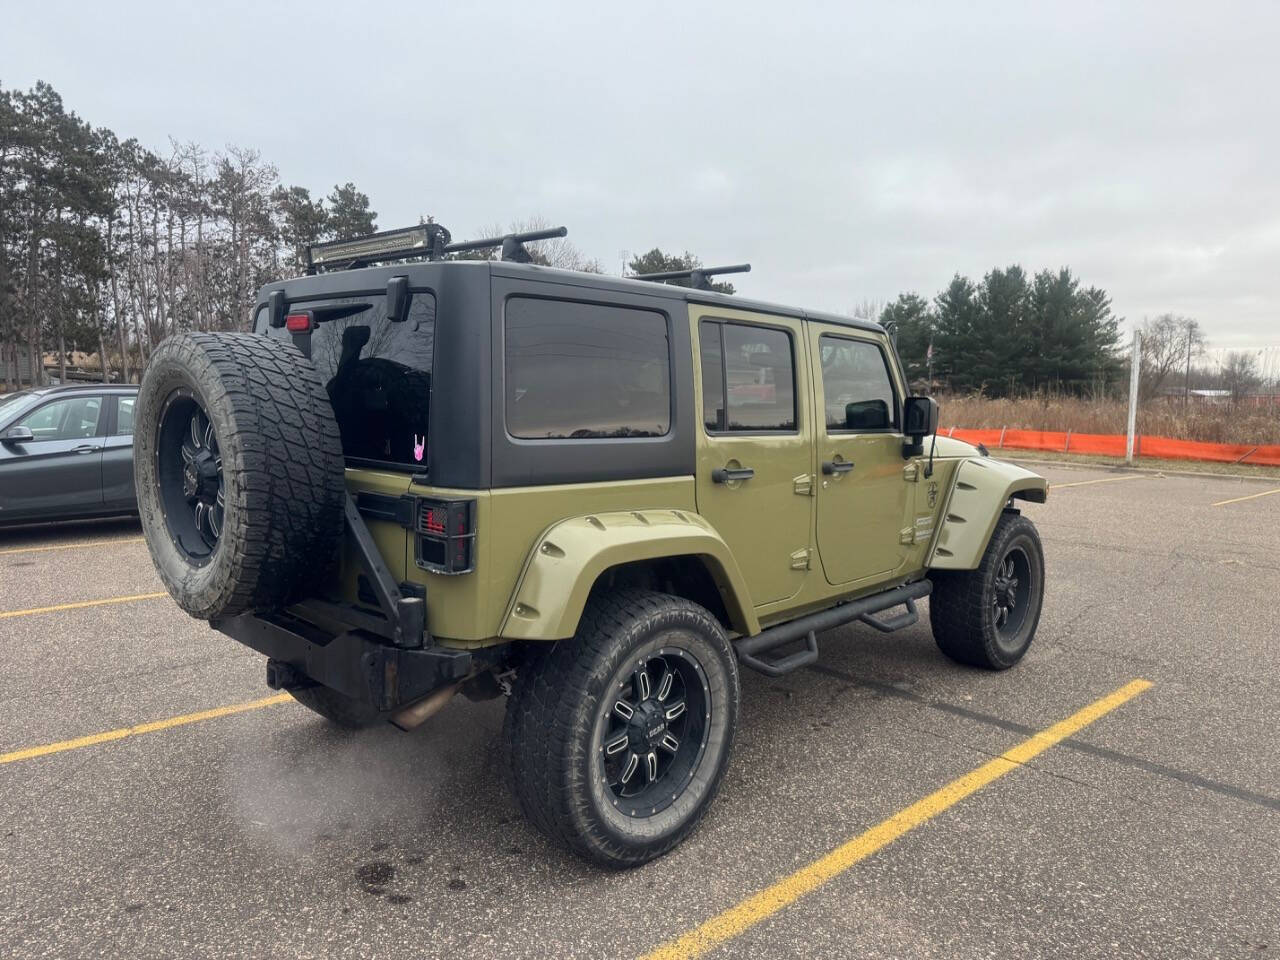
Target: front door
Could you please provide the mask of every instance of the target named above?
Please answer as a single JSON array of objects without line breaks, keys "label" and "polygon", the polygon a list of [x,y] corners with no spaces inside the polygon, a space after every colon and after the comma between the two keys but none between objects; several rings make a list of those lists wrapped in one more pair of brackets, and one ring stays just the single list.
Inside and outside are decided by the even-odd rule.
[{"label": "front door", "polygon": [[0,512],[9,519],[63,516],[100,511],[102,503],[101,474],[105,397],[79,394],[49,401],[9,426],[24,426],[32,430],[33,440],[23,443],[4,442],[0,454]]},{"label": "front door", "polygon": [[699,359],[699,392],[703,423],[699,431],[696,484],[698,509],[726,541],[738,563],[756,606],[787,599],[798,593],[810,567],[812,427],[803,399],[811,395],[806,374],[807,352],[801,320],[696,306],[692,308],[694,350]]},{"label": "front door", "polygon": [[834,585],[890,579],[906,559],[909,547],[903,544],[903,527],[908,521],[908,493],[901,427],[901,393],[883,340],[847,327],[811,323],[808,337],[820,414],[816,422],[818,458],[817,523],[818,548],[827,581]]}]

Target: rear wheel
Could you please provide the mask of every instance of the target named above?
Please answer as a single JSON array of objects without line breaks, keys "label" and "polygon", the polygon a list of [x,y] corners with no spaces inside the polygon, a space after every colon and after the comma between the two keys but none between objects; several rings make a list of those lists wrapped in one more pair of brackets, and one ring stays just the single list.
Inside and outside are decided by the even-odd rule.
[{"label": "rear wheel", "polygon": [[640,865],[670,850],[694,829],[714,797],[726,767],[737,717],[738,677],[733,652],[717,620],[706,610],[682,598],[641,590],[623,590],[591,599],[575,637],[546,652],[535,652],[521,670],[507,711],[506,732],[515,797],[531,822],[551,838],[603,866],[624,867]]},{"label": "rear wheel", "polygon": [[930,600],[930,620],[936,643],[946,655],[960,663],[999,670],[1011,667],[1023,657],[1034,638],[1042,608],[1044,585],[1044,560],[1040,539],[1032,521],[1012,511],[1003,513],[994,530],[979,568],[971,571],[932,571],[933,590]]}]

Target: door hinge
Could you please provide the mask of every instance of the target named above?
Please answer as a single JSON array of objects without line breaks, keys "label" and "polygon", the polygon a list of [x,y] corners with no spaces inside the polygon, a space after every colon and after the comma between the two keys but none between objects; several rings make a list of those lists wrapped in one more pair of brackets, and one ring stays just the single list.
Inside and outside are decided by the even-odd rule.
[{"label": "door hinge", "polygon": [[810,569],[810,561],[811,553],[810,548],[806,547],[795,551],[790,554],[790,568],[796,570],[806,570]]},{"label": "door hinge", "polygon": [[908,463],[904,466],[903,473],[904,481],[911,482],[915,482],[919,480],[920,473],[918,464],[914,461]]},{"label": "door hinge", "polygon": [[796,495],[807,496],[812,496],[814,493],[814,476],[810,474],[803,474],[793,478],[793,490]]}]

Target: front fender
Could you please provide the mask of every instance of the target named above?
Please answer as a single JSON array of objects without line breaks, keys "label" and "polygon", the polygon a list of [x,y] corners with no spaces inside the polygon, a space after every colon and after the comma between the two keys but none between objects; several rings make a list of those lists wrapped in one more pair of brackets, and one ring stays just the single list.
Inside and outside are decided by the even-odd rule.
[{"label": "front fender", "polygon": [[591,588],[599,576],[611,567],[632,561],[691,555],[700,558],[718,585],[734,629],[749,636],[760,629],[743,577],[727,545],[710,524],[696,513],[680,510],[645,510],[598,513],[559,521],[544,532],[529,554],[503,621],[501,636],[508,639],[552,641],[574,635]]},{"label": "front fender", "polygon": [[933,569],[974,569],[979,566],[995,526],[1005,506],[1012,497],[1042,503],[1047,499],[1048,484],[1045,479],[1024,468],[1006,462],[985,458],[974,458],[963,461],[955,472],[951,491],[945,504],[939,532],[926,564]]}]

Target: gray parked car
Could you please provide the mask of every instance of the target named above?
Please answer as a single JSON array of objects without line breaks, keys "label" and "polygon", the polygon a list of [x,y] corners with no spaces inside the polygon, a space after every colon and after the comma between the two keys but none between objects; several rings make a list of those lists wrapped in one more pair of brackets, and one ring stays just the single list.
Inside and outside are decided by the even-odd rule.
[{"label": "gray parked car", "polygon": [[101,384],[76,384],[28,390],[0,396],[0,525],[119,515],[137,512],[133,474],[133,415],[138,387]]}]

